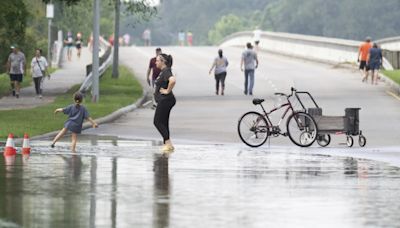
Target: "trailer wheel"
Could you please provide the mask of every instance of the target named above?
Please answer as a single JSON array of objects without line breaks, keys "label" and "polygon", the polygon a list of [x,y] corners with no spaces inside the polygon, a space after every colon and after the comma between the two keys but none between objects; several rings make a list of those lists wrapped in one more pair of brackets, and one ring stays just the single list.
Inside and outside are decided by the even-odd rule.
[{"label": "trailer wheel", "polygon": [[366,144],[366,138],[362,135],[360,135],[358,140],[359,144],[360,147],[364,147]]},{"label": "trailer wheel", "polygon": [[317,138],[317,142],[321,147],[325,147],[328,146],[331,140],[331,138],[329,134],[321,134],[323,135],[318,135]]},{"label": "trailer wheel", "polygon": [[352,137],[353,136],[348,135],[346,139],[346,143],[348,147],[352,147],[354,142],[354,141]]}]

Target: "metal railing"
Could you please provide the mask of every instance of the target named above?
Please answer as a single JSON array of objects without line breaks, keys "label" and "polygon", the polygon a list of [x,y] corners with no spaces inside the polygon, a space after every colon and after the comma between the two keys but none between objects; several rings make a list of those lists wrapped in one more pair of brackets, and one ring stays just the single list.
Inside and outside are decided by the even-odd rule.
[{"label": "metal railing", "polygon": [[[105,50],[101,56],[99,58],[99,76],[100,78],[103,74],[108,68],[112,63],[112,48],[110,44],[107,41],[100,37],[100,49]],[[83,93],[84,94],[91,88],[93,80],[92,79],[92,64],[88,64],[86,67],[86,78],[82,84],[79,90],[79,92]]]}]

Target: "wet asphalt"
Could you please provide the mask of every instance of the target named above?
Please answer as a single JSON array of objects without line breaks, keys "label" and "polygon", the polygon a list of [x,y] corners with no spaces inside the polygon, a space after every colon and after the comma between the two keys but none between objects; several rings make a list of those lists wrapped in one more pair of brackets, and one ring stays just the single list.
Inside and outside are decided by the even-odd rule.
[{"label": "wet asphalt", "polygon": [[398,213],[400,209],[400,168],[379,161],[317,154],[295,147],[270,146],[254,149],[238,145],[224,145],[184,144],[176,145],[176,151],[171,154],[161,154],[159,141],[136,141],[110,137],[87,136],[81,138],[77,153],[70,153],[68,141],[59,142],[54,150],[49,147],[49,141],[33,141],[30,156],[18,154],[13,157],[0,156],[0,204],[0,227],[394,227],[398,225]]}]

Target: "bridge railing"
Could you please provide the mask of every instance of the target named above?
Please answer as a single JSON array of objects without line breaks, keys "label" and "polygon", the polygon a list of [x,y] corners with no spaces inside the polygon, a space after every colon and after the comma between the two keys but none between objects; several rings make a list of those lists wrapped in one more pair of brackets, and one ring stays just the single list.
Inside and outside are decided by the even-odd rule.
[{"label": "bridge railing", "polygon": [[[293,34],[269,32],[262,32],[259,47],[261,50],[265,50],[274,53],[318,61],[337,64],[344,63],[351,63],[356,64],[358,51],[359,46],[361,42],[357,41],[323,37]],[[227,37],[221,42],[220,46],[239,46],[244,47],[247,42],[253,42],[253,32],[249,31],[241,32],[235,33]],[[394,69],[389,59],[384,58],[383,67],[386,69]]]}]

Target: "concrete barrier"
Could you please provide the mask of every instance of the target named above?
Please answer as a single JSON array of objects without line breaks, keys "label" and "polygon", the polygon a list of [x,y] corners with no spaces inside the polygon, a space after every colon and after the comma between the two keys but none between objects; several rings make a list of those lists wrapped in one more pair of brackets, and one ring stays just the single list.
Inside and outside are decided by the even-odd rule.
[{"label": "concrete barrier", "polygon": [[[359,46],[361,42],[357,41],[323,37],[293,34],[269,32],[262,32],[259,47],[260,49],[274,53],[307,59],[316,61],[320,61],[335,64],[348,63],[352,63],[356,64]],[[253,32],[249,31],[232,34],[225,38],[220,45],[221,47],[232,46],[239,46],[244,48],[247,42],[253,42]],[[386,69],[393,69],[391,63],[385,58],[382,66]]]}]

